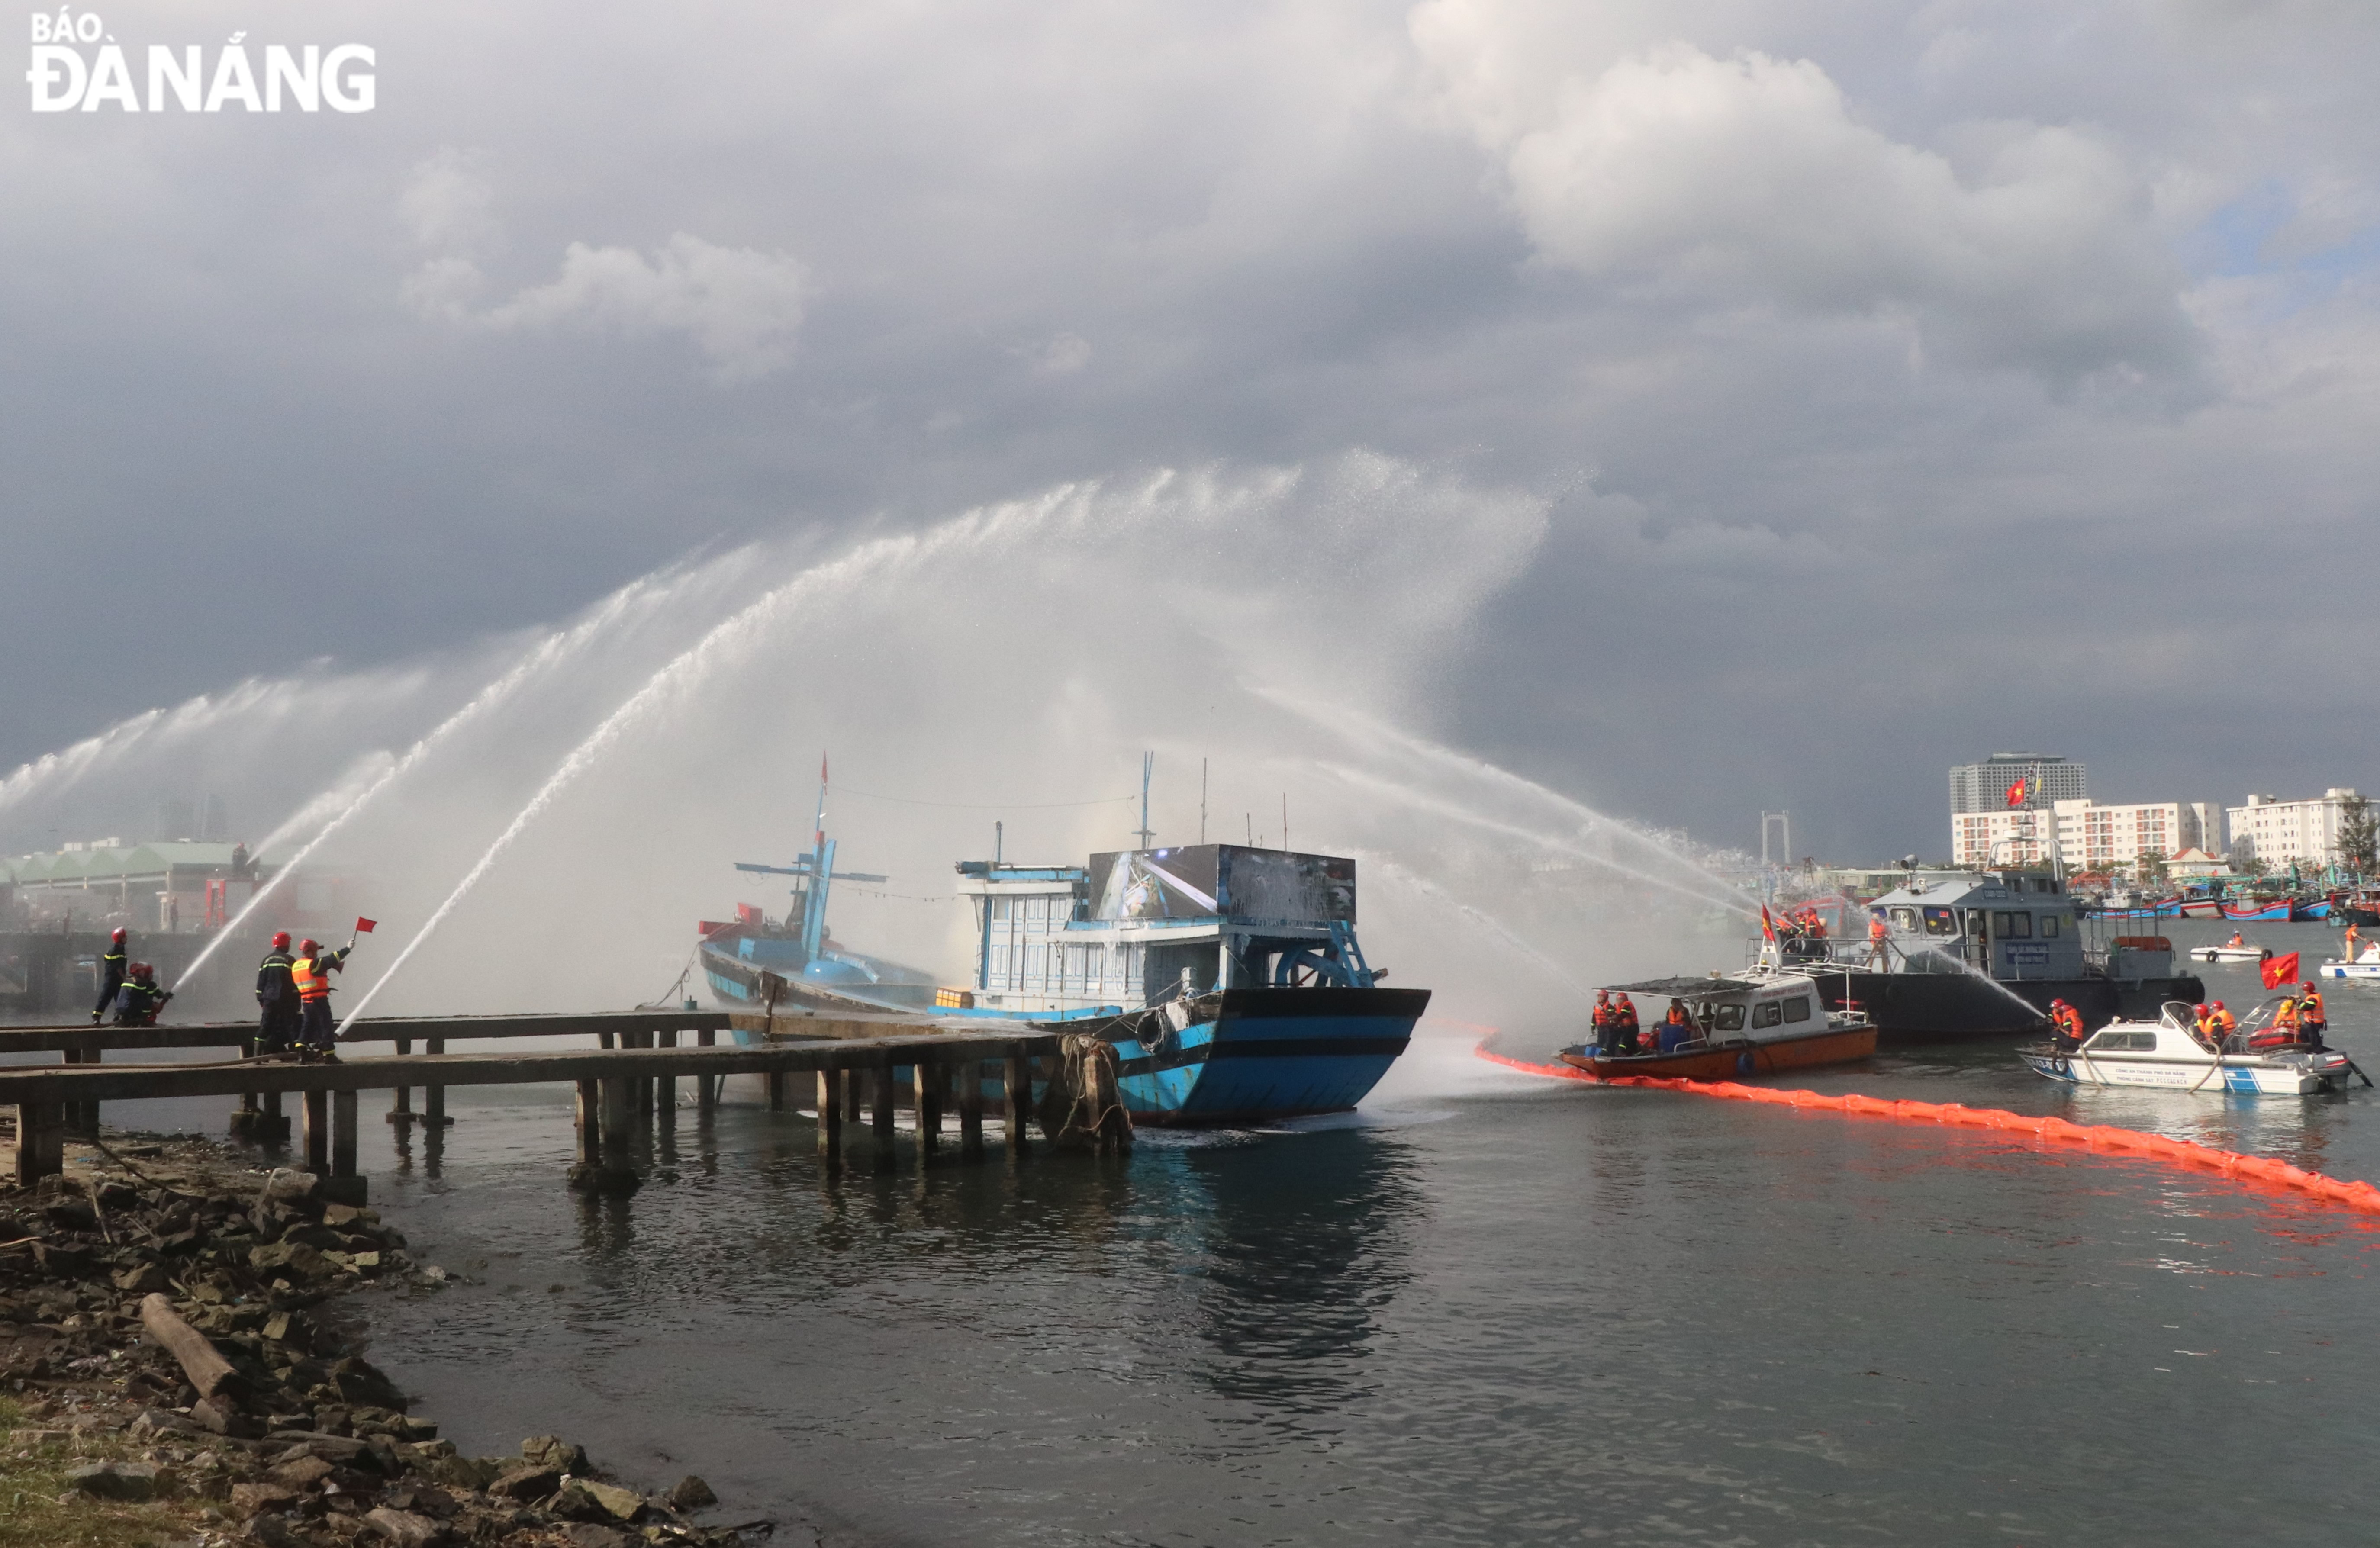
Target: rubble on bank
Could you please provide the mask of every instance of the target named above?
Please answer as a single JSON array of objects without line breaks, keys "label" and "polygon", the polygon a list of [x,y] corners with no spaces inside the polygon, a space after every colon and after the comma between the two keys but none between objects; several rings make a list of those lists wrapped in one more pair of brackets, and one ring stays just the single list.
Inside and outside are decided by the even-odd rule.
[{"label": "rubble on bank", "polygon": [[370,1209],[330,1201],[312,1175],[253,1167],[202,1140],[114,1139],[71,1148],[67,1172],[29,1190],[0,1191],[0,1408],[15,1424],[0,1459],[0,1488],[63,1486],[49,1504],[91,1525],[76,1541],[364,1548],[629,1548],[632,1543],[735,1548],[769,1535],[770,1523],[704,1527],[688,1518],[718,1503],[698,1477],[653,1495],[612,1480],[577,1446],[552,1436],[530,1438],[516,1457],[464,1457],[359,1351],[361,1324],[338,1303],[344,1294],[373,1284],[435,1291],[448,1276],[408,1257],[404,1238]]}]

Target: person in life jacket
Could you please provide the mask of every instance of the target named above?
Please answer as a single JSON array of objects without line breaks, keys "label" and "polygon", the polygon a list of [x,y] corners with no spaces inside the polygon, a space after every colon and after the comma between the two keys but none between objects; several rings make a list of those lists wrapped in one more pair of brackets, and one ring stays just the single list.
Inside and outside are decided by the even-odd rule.
[{"label": "person in life jacket", "polygon": [[1628,996],[1621,992],[1615,1004],[1615,1047],[1621,1055],[1633,1055],[1639,1051],[1640,1022],[1638,1012]]},{"label": "person in life jacket", "polygon": [[2061,1049],[2070,1050],[2079,1047],[2086,1034],[2082,1017],[2077,1010],[2061,998],[2054,998],[2051,1004],[2050,1014],[2053,1029],[2053,1039]]},{"label": "person in life jacket", "polygon": [[2201,1044],[2210,1047],[2214,1046],[2217,1033],[2210,1006],[2201,1002],[2192,1008],[2194,1032]]},{"label": "person in life jacket", "polygon": [[1881,970],[1888,966],[1888,946],[1889,929],[1884,914],[1880,912],[1872,913],[1868,929],[1869,954],[1868,966]]},{"label": "person in life jacket", "polygon": [[2235,929],[2234,934],[2225,945],[2228,948],[2240,948],[2245,946],[2244,936],[2243,932]]},{"label": "person in life jacket", "polygon": [[2288,1033],[2289,1041],[2295,1041],[2299,1034],[2299,1004],[2294,997],[2285,995],[2277,1008],[2270,1025],[2272,1031]]},{"label": "person in life jacket", "polygon": [[1671,1052],[1681,1045],[1701,1036],[1700,1030],[1681,1000],[1673,998],[1657,1034],[1657,1051],[1663,1053]]},{"label": "person in life jacket", "polygon": [[308,1059],[335,1060],[335,1022],[330,1008],[331,974],[343,970],[346,949],[326,951],[310,938],[302,941],[289,972],[299,1000],[298,1050]]},{"label": "person in life jacket", "polygon": [[2227,1046],[2228,1040],[2237,1029],[2237,1019],[2226,1007],[2224,1001],[2216,1000],[2210,1007],[2210,1017],[2216,1031],[2218,1049]]},{"label": "person in life jacket", "polygon": [[2301,1039],[2317,1051],[2325,1048],[2326,1010],[2322,996],[2312,983],[2301,984],[2298,1006],[2298,1020]]},{"label": "person in life jacket", "polygon": [[154,1026],[159,1012],[173,995],[155,985],[153,966],[145,962],[130,963],[127,981],[119,987],[115,1017],[116,1025],[131,1027]]},{"label": "person in life jacket", "polygon": [[118,995],[128,976],[128,954],[127,931],[120,926],[112,931],[110,947],[99,959],[100,995],[91,1011],[91,1022],[98,1025],[108,1013],[115,1009]]},{"label": "person in life jacket", "polygon": [[260,1010],[259,1029],[252,1049],[256,1055],[287,1053],[296,1045],[300,1019],[300,1000],[292,974],[291,937],[287,931],[278,931],[272,937],[271,949],[259,964],[255,993]]},{"label": "person in life jacket", "polygon": [[1618,1020],[1608,989],[1597,989],[1590,1019],[1594,1047],[1598,1054],[1609,1055],[1613,1051],[1612,1046]]}]

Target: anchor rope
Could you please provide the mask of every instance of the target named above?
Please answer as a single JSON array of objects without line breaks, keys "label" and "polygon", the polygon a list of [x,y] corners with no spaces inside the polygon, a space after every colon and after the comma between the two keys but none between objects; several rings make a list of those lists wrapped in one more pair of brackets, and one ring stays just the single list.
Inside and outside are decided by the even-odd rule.
[{"label": "anchor rope", "polygon": [[2205,1170],[2273,1186],[2360,1213],[2380,1215],[2380,1189],[2369,1182],[2346,1180],[2310,1172],[2271,1157],[2248,1155],[2118,1126],[2076,1124],[2067,1119],[1947,1103],[1880,1098],[1856,1094],[1828,1094],[1809,1090],[1748,1086],[1738,1082],[1629,1075],[1604,1077],[1569,1066],[1533,1063],[1491,1051],[1483,1041],[1474,1050],[1477,1058],[1527,1073],[1618,1086],[1648,1087],[1701,1095],[1854,1116],[2027,1133],[2046,1141]]}]

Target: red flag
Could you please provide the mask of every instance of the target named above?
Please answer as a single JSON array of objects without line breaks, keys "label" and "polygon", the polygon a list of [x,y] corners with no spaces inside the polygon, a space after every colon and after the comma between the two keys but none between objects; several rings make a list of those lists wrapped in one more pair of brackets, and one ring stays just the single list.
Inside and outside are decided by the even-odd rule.
[{"label": "red flag", "polygon": [[358,917],[356,922],[355,929],[357,933],[372,933],[376,927],[376,921],[369,918]]},{"label": "red flag", "polygon": [[2026,782],[2021,779],[2010,784],[2005,793],[2005,804],[2012,809],[2022,804],[2025,797]]},{"label": "red flag", "polygon": [[1772,919],[1767,906],[1764,903],[1760,908],[1764,938],[1773,944],[1777,937]]},{"label": "red flag", "polygon": [[2267,990],[2279,988],[2297,980],[2301,970],[2301,954],[2295,950],[2285,955],[2266,959],[2260,964],[2264,986]]}]

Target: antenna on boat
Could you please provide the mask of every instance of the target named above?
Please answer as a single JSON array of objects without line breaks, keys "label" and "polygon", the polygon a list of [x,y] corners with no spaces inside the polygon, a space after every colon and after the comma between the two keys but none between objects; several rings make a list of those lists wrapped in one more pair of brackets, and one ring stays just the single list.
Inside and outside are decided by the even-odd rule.
[{"label": "antenna on boat", "polygon": [[995,820],[995,846],[994,864],[995,867],[1001,864],[1004,839],[1004,821]]},{"label": "antenna on boat", "polygon": [[1208,760],[1202,756],[1199,841],[1202,846],[1207,841],[1208,800]]},{"label": "antenna on boat", "polygon": [[1153,835],[1148,823],[1148,807],[1149,787],[1153,768],[1154,751],[1144,753],[1143,777],[1141,797],[1141,824],[1136,831],[1142,850],[1149,848]]}]

